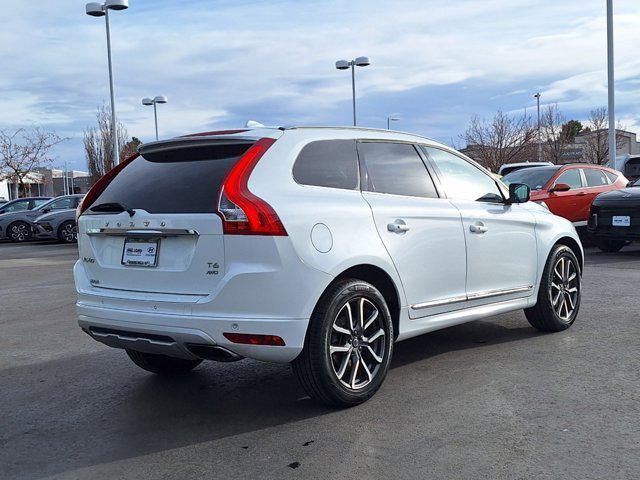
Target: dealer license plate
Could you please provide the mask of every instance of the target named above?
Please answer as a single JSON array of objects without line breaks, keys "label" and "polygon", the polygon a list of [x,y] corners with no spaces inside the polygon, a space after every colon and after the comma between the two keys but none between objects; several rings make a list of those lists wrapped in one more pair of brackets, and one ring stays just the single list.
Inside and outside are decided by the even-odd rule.
[{"label": "dealer license plate", "polygon": [[128,266],[151,267],[157,267],[158,254],[160,239],[147,239],[125,238],[122,257],[122,264]]}]

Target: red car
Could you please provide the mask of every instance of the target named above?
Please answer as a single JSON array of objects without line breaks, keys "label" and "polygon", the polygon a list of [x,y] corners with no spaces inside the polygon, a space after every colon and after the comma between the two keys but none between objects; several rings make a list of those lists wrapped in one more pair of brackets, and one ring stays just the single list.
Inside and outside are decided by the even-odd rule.
[{"label": "red car", "polygon": [[506,183],[525,183],[531,188],[531,200],[546,204],[550,211],[571,221],[576,226],[586,226],[591,204],[597,195],[604,192],[625,188],[629,182],[620,172],[604,166],[585,164],[572,164],[561,166],[557,165],[536,167],[520,170],[507,174],[502,180]]}]

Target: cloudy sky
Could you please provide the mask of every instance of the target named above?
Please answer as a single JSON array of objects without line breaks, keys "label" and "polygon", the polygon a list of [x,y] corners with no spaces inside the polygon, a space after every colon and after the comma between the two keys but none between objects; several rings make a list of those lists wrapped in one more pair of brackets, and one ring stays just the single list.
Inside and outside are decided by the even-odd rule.
[{"label": "cloudy sky", "polygon": [[[606,105],[606,21],[604,0],[406,0],[296,1],[130,0],[130,10],[114,13],[111,18],[117,114],[130,133],[146,141],[154,139],[153,110],[140,104],[142,96],[167,95],[170,103],[159,107],[160,134],[164,137],[198,131],[241,126],[250,118],[269,125],[351,123],[350,74],[334,69],[335,60],[368,55],[373,65],[357,70],[359,125],[385,128],[388,113],[401,115],[395,128],[418,133],[449,143],[456,142],[473,114],[490,117],[496,110],[517,111],[536,108],[532,94],[541,90],[544,103],[557,103],[567,117],[585,120],[591,108]],[[56,166],[67,162],[75,168],[85,169],[82,130],[93,123],[96,107],[109,99],[104,21],[84,15],[84,1],[69,0],[8,2],[4,5],[0,35],[0,128],[44,126],[70,139],[56,149]],[[640,6],[637,0],[615,0],[617,115],[627,128],[640,131]]]}]

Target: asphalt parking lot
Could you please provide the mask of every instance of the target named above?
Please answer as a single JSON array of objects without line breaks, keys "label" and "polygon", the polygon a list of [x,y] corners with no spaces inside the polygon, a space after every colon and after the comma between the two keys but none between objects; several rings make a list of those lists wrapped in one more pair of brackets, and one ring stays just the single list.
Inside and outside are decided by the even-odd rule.
[{"label": "asphalt parking lot", "polygon": [[588,249],[581,313],[571,330],[557,334],[542,335],[530,327],[521,313],[503,315],[429,334],[398,344],[390,373],[380,392],[367,404],[348,410],[330,410],[306,398],[288,367],[245,360],[231,364],[205,363],[187,378],[169,380],[158,378],[135,367],[122,352],[95,343],[77,328],[74,309],[75,296],[71,271],[77,248],[51,243],[16,245],[3,243],[0,250],[0,478],[261,478],[424,478],[548,479],[637,478],[640,471],[640,330],[638,307],[640,276],[640,247],[628,247],[616,255]]}]

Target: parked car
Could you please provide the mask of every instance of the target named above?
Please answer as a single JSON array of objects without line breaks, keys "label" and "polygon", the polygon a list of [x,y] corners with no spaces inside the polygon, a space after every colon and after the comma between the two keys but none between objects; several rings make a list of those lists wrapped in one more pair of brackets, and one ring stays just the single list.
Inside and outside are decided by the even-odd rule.
[{"label": "parked car", "polygon": [[34,234],[34,228],[33,221],[37,218],[44,214],[52,211],[73,208],[77,207],[83,195],[78,194],[60,196],[49,200],[30,210],[23,210],[8,212],[0,215],[0,238],[7,238],[14,242],[24,242],[33,238]]},{"label": "parked car", "polygon": [[38,238],[56,238],[63,243],[73,243],[77,242],[76,212],[76,208],[69,208],[71,209],[56,210],[46,213],[35,219],[34,223],[34,236]]},{"label": "parked car", "polygon": [[553,213],[569,220],[577,227],[586,227],[591,204],[596,196],[604,192],[625,188],[629,182],[620,172],[607,167],[585,164],[570,164],[562,166],[542,166],[513,172],[503,177],[503,181],[507,184],[514,182],[527,184],[531,189],[531,200],[543,204]]},{"label": "parked car", "polygon": [[630,242],[640,239],[640,179],[631,184],[628,188],[609,192],[598,195],[592,204],[588,225],[588,231],[593,236],[594,242],[600,249],[606,252],[616,252]]},{"label": "parked car", "polygon": [[524,169],[529,168],[541,166],[550,166],[554,165],[550,162],[521,162],[519,163],[510,163],[502,165],[499,169],[498,173],[501,177],[515,171]]},{"label": "parked car", "polygon": [[6,213],[10,213],[19,211],[30,210],[40,206],[45,203],[49,201],[52,197],[28,197],[26,198],[19,198],[5,203],[0,206],[0,216]]},{"label": "parked car", "polygon": [[250,129],[194,135],[142,145],[137,154],[118,165],[95,184],[79,207],[78,234],[79,259],[74,268],[80,327],[97,341],[126,351],[135,365],[158,374],[184,374],[205,360],[234,360],[245,357],[274,362],[291,362],[296,375],[310,396],[333,405],[351,406],[369,399],[379,388],[389,368],[394,342],[449,326],[522,308],[531,324],[541,331],[561,331],[573,324],[580,306],[583,248],[572,224],[529,200],[529,187],[513,183],[508,189],[475,162],[448,147],[422,137],[383,130],[351,128],[291,127]]}]

